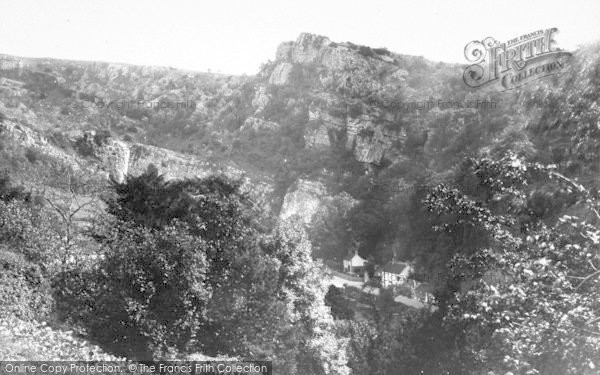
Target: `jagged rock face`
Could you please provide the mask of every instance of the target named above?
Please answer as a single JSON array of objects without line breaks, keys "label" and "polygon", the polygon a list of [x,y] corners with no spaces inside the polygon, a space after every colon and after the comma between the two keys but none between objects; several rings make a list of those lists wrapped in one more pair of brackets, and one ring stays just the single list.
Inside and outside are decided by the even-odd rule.
[{"label": "jagged rock face", "polygon": [[23,125],[17,123],[11,120],[5,120],[0,122],[0,136],[11,139],[14,144],[29,149],[34,149],[43,154],[45,154],[64,164],[69,166],[74,170],[81,170],[81,161],[76,157],[58,148],[51,144],[42,136],[37,132]]},{"label": "jagged rock face", "polygon": [[259,118],[254,117],[250,117],[245,120],[243,126],[242,124],[241,130],[253,129],[254,130],[274,130],[280,128],[279,124],[271,121],[267,121]]},{"label": "jagged rock face", "polygon": [[0,136],[7,138],[19,146],[34,149],[76,170],[83,170],[93,174],[100,172],[109,178],[122,183],[128,175],[138,175],[147,171],[149,166],[153,165],[168,180],[198,177],[202,178],[217,174],[222,174],[233,179],[238,179],[242,181],[241,190],[249,195],[258,207],[266,211],[270,211],[273,191],[273,183],[268,176],[249,177],[244,171],[233,165],[217,165],[193,156],[153,146],[133,143],[128,143],[111,138],[104,140],[101,145],[94,144],[94,131],[82,132],[76,131],[66,135],[75,147],[78,141],[90,145],[91,155],[87,158],[67,152],[49,142],[46,138],[37,131],[8,119],[3,119],[0,123]]},{"label": "jagged rock face", "polygon": [[[270,75],[270,83],[279,85],[304,86],[307,91],[309,125],[304,130],[305,148],[330,148],[336,146],[339,140],[345,140],[345,148],[352,151],[357,161],[372,164],[380,164],[387,153],[397,145],[396,141],[403,138],[402,129],[393,132],[396,115],[393,111],[371,106],[362,99],[369,95],[386,95],[389,91],[393,97],[394,93],[404,82],[407,72],[394,64],[393,57],[380,54],[361,52],[359,47],[348,43],[339,44],[331,42],[328,38],[310,34],[301,34],[296,41],[283,43],[278,48],[276,61]],[[290,71],[297,69],[303,82],[290,82]],[[358,113],[350,113],[349,107],[354,107]]]},{"label": "jagged rock face", "polygon": [[344,192],[334,195],[328,194],[327,189],[321,182],[301,179],[297,181],[296,185],[290,188],[285,196],[283,205],[281,209],[279,217],[283,220],[287,220],[294,217],[299,219],[305,226],[310,227],[317,221],[319,217],[326,217],[333,203],[344,208],[342,213],[347,211],[359,202],[351,197],[348,193]]},{"label": "jagged rock face", "polygon": [[130,156],[128,164],[129,168],[127,172],[133,175],[138,175],[143,173],[152,165],[167,179],[179,179],[189,177],[197,177],[202,178],[210,175],[214,166],[207,162],[198,159],[190,155],[181,154],[176,152],[154,146],[139,144],[130,144]]},{"label": "jagged rock face", "polygon": [[28,91],[24,88],[25,84],[24,82],[5,78],[0,78],[0,95],[3,99],[0,103],[0,111],[7,117],[12,118],[17,121],[21,122],[34,124],[37,120],[35,113],[25,106],[21,101]]},{"label": "jagged rock face", "polygon": [[[355,159],[366,164],[380,164],[384,158],[394,153],[403,135],[392,126],[396,119],[394,114],[367,101],[371,96],[379,100],[389,93],[394,93],[405,81],[410,64],[401,65],[395,59],[398,55],[380,53],[349,43],[334,43],[324,36],[302,34],[294,41],[281,44],[278,49],[275,62],[266,64],[259,74],[253,77],[223,77],[164,68],[134,66],[119,64],[66,62],[45,60],[15,60],[26,74],[16,74],[9,80],[0,80],[0,112],[27,125],[43,123],[38,129],[49,129],[59,125],[64,129],[81,131],[109,127],[114,134],[130,136],[127,143],[111,140],[94,152],[104,170],[117,181],[122,181],[126,174],[142,174],[151,163],[168,178],[203,177],[215,172],[245,178],[241,170],[225,159],[208,162],[211,150],[208,146],[206,158],[202,152],[204,141],[212,141],[224,150],[247,135],[235,132],[249,130],[282,130],[274,133],[274,138],[293,134],[296,146],[336,151],[344,147],[351,151]],[[188,148],[177,148],[176,141],[161,143],[161,139],[145,139],[151,127],[161,123],[167,124],[177,113],[162,110],[140,115],[105,110],[89,104],[99,101],[119,101],[123,99],[150,101],[190,101],[195,104],[188,119],[175,124],[173,134],[183,138],[197,127],[205,131],[206,139],[201,138],[188,149],[200,156],[193,156],[139,143],[148,141],[187,152]],[[300,181],[298,189],[289,191],[284,200],[282,218],[306,211],[306,221],[322,202],[318,197],[327,195],[319,183]],[[25,100],[16,100],[13,107],[7,97],[29,97],[28,89],[32,83],[28,71],[40,72],[44,85],[40,91],[47,93],[64,90],[69,93],[59,98],[70,105],[87,104],[81,109],[71,106],[61,114],[63,108],[51,101],[33,107],[35,114],[22,105]],[[269,178],[256,178],[253,172],[251,182],[257,186],[247,191],[271,190]],[[262,165],[253,165],[260,171]],[[34,84],[30,91],[38,90]],[[21,78],[30,84],[24,85]]]},{"label": "jagged rock face", "polygon": [[252,106],[256,108],[255,110],[255,114],[259,113],[264,110],[264,109],[268,104],[270,100],[270,98],[267,93],[267,90],[265,86],[260,86],[255,90],[255,95],[252,101]]},{"label": "jagged rock face", "polygon": [[294,217],[299,217],[304,224],[311,224],[313,217],[318,211],[327,192],[325,187],[322,183],[308,180],[298,180],[296,186],[288,191],[284,198],[284,201],[280,212],[279,217],[284,220]]},{"label": "jagged rock face", "polygon": [[324,47],[330,44],[330,40],[326,37],[307,33],[302,33],[297,39],[295,44],[300,48],[295,48],[292,52],[292,61],[303,64],[312,63],[316,61],[323,48]]},{"label": "jagged rock face", "polygon": [[289,63],[284,62],[277,65],[273,71],[269,79],[269,83],[275,85],[284,85],[288,83],[293,67],[293,65]]},{"label": "jagged rock face", "polygon": [[[382,65],[389,65],[389,61],[385,61],[379,56],[375,58],[367,58],[359,54],[347,45],[332,43],[327,37],[304,33],[299,36],[295,42],[287,42],[280,45],[277,52],[277,60],[281,63],[276,67],[276,71],[283,69],[284,64],[315,65],[323,66],[329,70],[329,75],[320,78],[326,82],[338,82],[353,95],[367,94],[381,89],[382,85],[373,75]],[[289,65],[285,65],[288,70]]]},{"label": "jagged rock face", "polygon": [[238,179],[242,181],[241,190],[249,195],[258,207],[266,211],[270,211],[273,189],[273,184],[269,176],[250,177],[241,169],[232,165],[219,165],[203,160],[191,155],[184,154],[158,147],[140,144],[131,144],[129,147],[130,153],[128,174],[137,175],[145,173],[152,164],[166,179],[203,178],[213,175],[221,174],[233,179]]},{"label": "jagged rock face", "polygon": [[401,132],[390,131],[381,125],[375,125],[367,115],[356,119],[351,119],[348,121],[346,137],[346,149],[353,150],[356,160],[367,163],[376,164],[380,163],[388,150],[392,148],[393,142],[403,139],[406,136]]},{"label": "jagged rock face", "polygon": [[99,156],[106,168],[110,178],[120,183],[124,182],[129,170],[130,151],[128,146],[123,142],[111,139],[100,149]]},{"label": "jagged rock face", "polygon": [[331,144],[327,128],[322,125],[315,130],[309,132],[304,136],[305,142],[307,148],[327,148],[331,147]]},{"label": "jagged rock face", "polygon": [[28,128],[20,125],[14,122],[15,121],[6,120],[0,123],[0,134],[10,137],[14,142],[19,144],[25,147],[35,146],[44,147],[47,143],[45,139],[35,132]]},{"label": "jagged rock face", "polygon": [[343,117],[334,116],[327,112],[327,110],[322,108],[318,108],[309,110],[309,120],[322,122],[326,127],[331,129],[339,131],[344,129],[346,125],[347,120],[345,116]]}]

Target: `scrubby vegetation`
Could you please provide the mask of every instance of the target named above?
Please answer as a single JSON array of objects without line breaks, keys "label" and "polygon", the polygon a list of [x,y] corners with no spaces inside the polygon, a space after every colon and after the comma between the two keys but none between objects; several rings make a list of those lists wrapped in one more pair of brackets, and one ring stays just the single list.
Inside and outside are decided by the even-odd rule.
[{"label": "scrubby vegetation", "polygon": [[[87,338],[99,343],[108,352],[135,360],[184,357],[197,352],[217,356],[252,357],[273,360],[279,373],[305,372],[346,373],[344,350],[332,334],[333,321],[323,303],[324,293],[318,282],[318,269],[311,260],[310,245],[298,227],[284,224],[268,229],[260,222],[260,216],[239,189],[238,183],[220,177],[167,183],[154,169],[145,174],[115,185],[105,198],[107,206],[106,216],[99,223],[80,233],[96,243],[96,253],[75,253],[65,262],[53,267],[51,259],[62,259],[63,247],[59,237],[42,237],[53,235],[51,209],[13,200],[2,204],[1,240],[4,247],[0,253],[2,308],[2,319],[7,322],[18,319],[68,323]],[[55,341],[66,336],[52,329],[48,333]],[[76,351],[62,350],[60,358],[78,355]],[[7,352],[18,358],[26,349]],[[31,330],[45,331],[33,322]]]},{"label": "scrubby vegetation", "polygon": [[[81,108],[73,104],[100,99],[93,92],[74,92],[66,86],[78,80],[85,68],[74,66],[57,81],[51,68],[42,64],[37,71],[7,72],[7,76],[26,82],[23,102],[43,117],[61,116],[60,126],[46,131],[65,154],[86,162],[114,136],[194,153],[217,163],[234,161],[247,172],[268,172],[273,179],[276,212],[286,193],[300,178],[323,183],[329,195],[307,234],[300,223],[276,222],[241,192],[241,182],[218,176],[167,181],[155,168],[112,185],[52,154],[23,132],[22,146],[4,133],[0,143],[0,166],[7,171],[0,180],[0,358],[110,358],[114,355],[135,360],[183,358],[193,354],[274,360],[276,374],[578,374],[590,375],[598,373],[600,346],[600,253],[599,206],[598,45],[578,50],[565,74],[502,97],[486,90],[471,91],[462,84],[461,68],[347,43],[330,47],[349,49],[365,68],[355,76],[329,71],[318,63],[294,64],[284,85],[268,82],[276,63],[266,64],[258,76],[242,80],[158,73],[157,79],[173,98],[160,101],[173,104],[180,95],[191,94],[202,104],[200,109]],[[390,289],[376,295],[321,285],[324,272],[312,257],[338,262],[351,249],[379,265],[395,257],[415,262],[414,278],[431,284],[436,310],[399,308]],[[381,160],[359,161],[356,143],[372,141],[385,132],[387,137],[376,140],[387,146]],[[135,71],[109,87],[115,98],[128,95],[135,79],[148,79]],[[439,98],[452,103],[473,100],[497,101],[493,110],[439,105]],[[435,106],[392,112],[415,99],[434,102]],[[62,132],[70,127],[89,131],[72,143]],[[14,113],[0,116],[0,124],[28,123]],[[102,69],[85,71],[93,84],[103,83]],[[252,116],[269,124],[263,128],[244,125]],[[132,146],[133,160],[143,157],[144,148]],[[319,145],[310,137],[324,126]],[[145,80],[137,94],[144,99]]]}]

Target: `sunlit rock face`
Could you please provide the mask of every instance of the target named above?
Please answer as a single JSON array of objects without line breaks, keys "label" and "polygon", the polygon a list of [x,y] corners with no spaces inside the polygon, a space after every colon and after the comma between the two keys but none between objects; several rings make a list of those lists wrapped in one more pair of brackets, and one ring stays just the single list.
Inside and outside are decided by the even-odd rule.
[{"label": "sunlit rock face", "polygon": [[267,90],[266,86],[260,86],[256,88],[256,89],[254,97],[252,101],[252,105],[255,109],[255,114],[259,113],[264,110],[264,109],[268,104],[270,100],[270,98],[268,94],[267,95]]},{"label": "sunlit rock face", "polygon": [[273,188],[273,184],[269,176],[250,176],[242,169],[232,164],[218,164],[193,156],[153,146],[140,144],[130,144],[129,168],[128,173],[132,175],[138,175],[147,171],[149,167],[156,168],[159,174],[163,175],[167,180],[191,178],[203,178],[213,175],[222,175],[235,180],[240,180],[242,192],[247,193],[256,205],[266,211],[270,211]]},{"label": "sunlit rock face", "polygon": [[314,224],[318,217],[322,217],[327,215],[331,206],[335,203],[339,206],[345,207],[344,211],[346,211],[355,205],[358,201],[351,197],[348,193],[344,192],[337,194],[330,194],[323,182],[300,179],[296,184],[288,189],[280,212],[279,219],[286,220],[295,218],[308,227]]},{"label": "sunlit rock face", "polygon": [[318,128],[312,131],[307,132],[304,137],[307,148],[319,148],[326,149],[330,147],[331,145],[327,128],[323,125]]},{"label": "sunlit rock face", "polygon": [[[340,146],[339,142],[344,142],[342,146],[351,151],[357,161],[378,166],[403,137],[402,129],[392,130],[397,119],[394,111],[371,105],[366,98],[392,98],[406,79],[407,72],[395,64],[393,55],[383,52],[375,53],[370,49],[348,43],[334,43],[326,37],[303,32],[295,41],[282,43],[277,50],[275,61],[270,69],[269,83],[273,85],[287,86],[305,94],[304,101],[309,103],[307,111],[309,122],[304,131],[305,148],[325,150]],[[263,93],[257,89],[254,100],[258,106]]]},{"label": "sunlit rock face", "polygon": [[289,83],[290,76],[293,68],[293,65],[289,63],[284,62],[277,65],[270,76],[269,83],[275,85],[284,85]]},{"label": "sunlit rock face", "polygon": [[243,126],[242,124],[241,130],[246,130],[250,129],[255,130],[275,130],[279,128],[279,124],[271,121],[267,121],[259,118],[254,117],[250,117],[245,120]]},{"label": "sunlit rock face", "polygon": [[284,198],[284,201],[280,212],[279,217],[284,220],[294,217],[298,217],[305,224],[310,224],[314,216],[318,211],[327,192],[325,187],[322,183],[308,180],[298,180],[296,186],[290,188]]},{"label": "sunlit rock face", "polygon": [[129,170],[130,150],[126,143],[114,139],[110,139],[104,147],[100,150],[99,156],[106,168],[110,178],[120,183],[124,182]]}]

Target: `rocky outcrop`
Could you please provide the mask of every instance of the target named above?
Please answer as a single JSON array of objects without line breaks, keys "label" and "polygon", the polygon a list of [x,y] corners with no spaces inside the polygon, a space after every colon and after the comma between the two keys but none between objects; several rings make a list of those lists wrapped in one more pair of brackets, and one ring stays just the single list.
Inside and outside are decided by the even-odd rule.
[{"label": "rocky outcrop", "polygon": [[337,212],[343,214],[355,205],[358,201],[351,197],[348,193],[344,192],[334,195],[329,194],[325,185],[318,181],[314,181],[303,179],[299,179],[295,185],[289,188],[284,198],[284,202],[279,215],[280,219],[285,220],[296,218],[305,225],[309,227],[315,223],[319,217],[326,217],[331,207],[343,208],[341,212]]},{"label": "rocky outcrop", "polygon": [[304,136],[305,142],[307,148],[323,148],[328,149],[331,145],[327,128],[323,124],[316,129],[317,130],[310,131]]},{"label": "rocky outcrop", "polygon": [[3,96],[9,97],[1,102],[0,103],[0,112],[4,114],[4,116],[12,119],[20,123],[35,124],[37,123],[37,116],[34,112],[21,102],[20,97],[26,93],[26,90],[16,87],[12,87],[4,85],[4,87],[0,81],[0,91],[2,91]]},{"label": "rocky outcrop", "polygon": [[281,219],[286,220],[293,217],[297,217],[305,224],[310,224],[314,216],[318,211],[327,192],[326,188],[322,183],[318,182],[300,179],[293,187],[289,189],[284,198],[284,201],[279,216]]},{"label": "rocky outcrop", "polygon": [[403,139],[402,133],[386,129],[384,125],[377,125],[367,116],[363,116],[359,118],[349,120],[347,127],[346,140],[346,148],[353,151],[356,160],[366,163],[378,164],[381,162],[387,151],[391,149],[394,142]]},{"label": "rocky outcrop", "polygon": [[267,93],[267,88],[264,86],[260,86],[256,89],[254,98],[252,100],[252,105],[255,109],[255,114],[259,113],[264,110],[264,109],[268,104],[270,100],[270,98],[268,94]]},{"label": "rocky outcrop", "polygon": [[202,178],[211,174],[214,166],[207,162],[196,158],[191,155],[182,154],[169,150],[149,145],[139,144],[129,144],[130,156],[128,164],[128,174],[137,175],[144,173],[150,166],[154,166],[167,179],[172,179],[191,178],[195,177]]},{"label": "rocky outcrop", "polygon": [[331,42],[327,37],[306,33],[301,33],[295,42],[290,42],[282,43],[278,48],[276,56],[278,60],[288,61],[299,64],[307,64],[314,63],[322,57],[323,48],[331,44]]},{"label": "rocky outcrop", "polygon": [[0,121],[0,136],[11,141],[12,145],[24,148],[30,150],[34,150],[41,154],[46,155],[65,165],[69,166],[74,170],[80,170],[83,164],[81,160],[75,156],[49,143],[45,137],[28,127],[10,120]]},{"label": "rocky outcrop", "polygon": [[259,118],[254,117],[250,117],[245,120],[243,126],[242,124],[241,130],[246,130],[250,129],[255,130],[275,130],[279,128],[279,124],[271,121],[267,121]]},{"label": "rocky outcrop", "polygon": [[263,210],[270,212],[273,189],[273,183],[270,177],[266,175],[256,176],[250,176],[237,166],[230,164],[215,164],[197,157],[153,146],[140,144],[129,144],[130,153],[128,174],[137,175],[144,173],[151,166],[155,167],[166,179],[203,178],[213,175],[223,175],[242,182],[241,190],[249,195],[254,203]]},{"label": "rocky outcrop", "polygon": [[50,142],[39,132],[9,119],[0,120],[0,136],[9,140],[13,144],[28,149],[32,149],[57,161],[73,169],[93,174],[105,174],[106,178],[122,183],[127,175],[138,175],[147,171],[150,166],[154,166],[166,179],[201,178],[216,174],[221,174],[242,182],[241,189],[250,196],[255,205],[261,209],[267,211],[271,210],[271,202],[273,198],[273,183],[269,176],[249,176],[246,172],[232,164],[215,164],[191,155],[184,154],[158,147],[134,143],[128,143],[109,137],[100,141],[94,131],[81,132],[77,131],[66,134],[75,149],[80,152],[85,149],[86,155],[77,154],[63,150]]},{"label": "rocky outcrop", "polygon": [[130,150],[126,143],[113,139],[109,139],[105,145],[101,148],[98,155],[108,174],[111,179],[120,183],[124,181],[129,171]]},{"label": "rocky outcrop", "polygon": [[269,83],[275,85],[284,85],[289,83],[291,73],[293,68],[292,64],[285,62],[283,62],[277,65],[276,65],[269,79]]},{"label": "rocky outcrop", "polygon": [[270,83],[280,85],[290,84],[290,72],[294,69],[299,70],[302,82],[292,84],[293,88],[306,90],[309,102],[308,111],[309,124],[304,131],[305,148],[330,148],[336,146],[338,141],[344,140],[346,149],[351,150],[357,161],[370,164],[380,164],[387,153],[400,143],[395,142],[403,138],[402,129],[392,130],[396,121],[394,110],[366,103],[363,97],[375,95],[393,96],[404,82],[407,72],[395,64],[394,55],[381,50],[376,53],[368,47],[354,45],[350,43],[333,43],[327,37],[304,33],[293,42],[282,43],[277,50],[277,59],[270,75]]}]

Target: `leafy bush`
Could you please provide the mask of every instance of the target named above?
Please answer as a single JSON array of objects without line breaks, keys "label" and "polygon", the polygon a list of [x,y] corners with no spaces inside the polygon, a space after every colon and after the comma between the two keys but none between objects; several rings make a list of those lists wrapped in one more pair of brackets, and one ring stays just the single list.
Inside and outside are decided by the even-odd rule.
[{"label": "leafy bush", "polygon": [[25,191],[25,188],[21,186],[12,186],[9,176],[6,173],[2,176],[0,176],[0,200],[7,202],[14,200],[19,200],[29,202],[31,198],[31,193]]},{"label": "leafy bush", "polygon": [[331,285],[325,297],[325,302],[331,309],[332,316],[336,319],[354,319],[354,312],[351,307],[349,301],[345,298],[343,294],[343,290],[332,285]]},{"label": "leafy bush", "polygon": [[375,54],[389,56],[391,55],[391,52],[386,48],[375,48],[371,50],[375,53]]},{"label": "leafy bush", "polygon": [[59,311],[73,322],[82,323],[92,336],[121,354],[143,359],[151,359],[169,352],[178,352],[194,347],[205,312],[205,303],[210,296],[210,288],[205,283],[207,264],[205,256],[206,245],[200,238],[189,235],[181,224],[168,226],[161,230],[150,230],[123,224],[122,228],[105,240],[109,249],[98,269],[87,272],[71,271],[59,275],[53,283],[59,303]]},{"label": "leafy bush", "polygon": [[71,332],[52,328],[43,322],[28,321],[11,316],[9,317],[0,317],[0,357],[4,360],[24,361],[39,360],[59,360],[116,361],[125,359],[108,354],[97,346],[91,344],[76,336]]},{"label": "leafy bush", "polygon": [[108,140],[113,137],[112,133],[106,129],[102,129],[104,130],[99,130],[93,133],[89,132],[84,133],[82,137],[78,138],[75,142],[74,148],[81,156],[88,157],[92,157],[96,155],[98,148],[102,147],[107,144]]},{"label": "leafy bush", "polygon": [[267,235],[245,196],[239,192],[239,184],[223,177],[167,182],[155,170],[115,185],[116,198],[107,201],[113,219],[95,235],[108,249],[98,266],[89,270],[72,270],[61,273],[53,280],[59,309],[63,317],[85,329],[91,336],[117,353],[138,359],[156,359],[202,351],[210,355],[225,354],[275,360],[282,373],[298,373],[348,374],[342,343],[337,342],[329,329],[333,321],[323,302],[324,294],[319,281],[319,274],[310,257],[310,243],[297,225],[282,225]]},{"label": "leafy bush", "polygon": [[40,157],[40,153],[36,148],[30,147],[25,152],[25,156],[27,159],[31,164],[34,164],[41,159]]},{"label": "leafy bush", "polygon": [[95,133],[93,139],[96,146],[101,147],[107,144],[108,138],[109,140],[112,136],[112,132],[111,134],[110,130],[104,129],[105,130],[100,130]]},{"label": "leafy bush", "polygon": [[362,128],[358,133],[359,136],[365,138],[371,138],[373,137],[375,133],[374,129],[370,128]]},{"label": "leafy bush", "polygon": [[58,241],[49,230],[49,225],[52,221],[41,209],[30,204],[18,201],[4,202],[0,200],[0,243],[11,249],[12,251],[23,255],[27,261],[30,261],[40,265],[45,269],[46,267],[54,257],[54,253],[55,247]]},{"label": "leafy bush", "polygon": [[63,133],[62,132],[57,130],[58,131],[54,131],[47,135],[47,139],[53,144],[63,149],[67,150],[71,148],[71,142],[67,136]]},{"label": "leafy bush", "polygon": [[358,50],[359,54],[360,54],[365,57],[374,57],[375,55],[374,51],[369,47],[367,46],[360,46]]},{"label": "leafy bush", "polygon": [[15,316],[22,319],[42,319],[47,317],[51,310],[53,305],[49,284],[42,274],[39,267],[25,260],[24,256],[11,252],[4,247],[0,249],[0,318],[5,318],[9,316]]},{"label": "leafy bush", "polygon": [[362,115],[363,113],[362,103],[352,103],[349,107],[349,111],[348,113],[350,117],[355,118],[356,118]]}]

